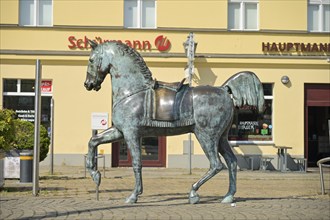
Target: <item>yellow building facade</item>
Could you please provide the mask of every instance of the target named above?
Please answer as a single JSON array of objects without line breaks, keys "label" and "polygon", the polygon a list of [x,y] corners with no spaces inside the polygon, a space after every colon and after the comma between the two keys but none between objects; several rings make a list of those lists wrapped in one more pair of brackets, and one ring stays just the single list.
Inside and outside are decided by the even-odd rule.
[{"label": "yellow building facade", "polygon": [[[259,158],[263,156],[275,157],[271,164],[276,168],[277,149],[273,146],[285,146],[290,147],[288,152],[291,159],[288,163],[289,169],[296,169],[295,158],[307,158],[309,166],[313,166],[318,159],[329,154],[330,59],[329,12],[329,1],[279,1],[253,0],[171,1],[165,0],[147,1],[143,0],[127,1],[122,0],[90,1],[32,0],[30,6],[36,10],[26,12],[27,4],[17,0],[0,0],[0,84],[0,108],[12,108],[25,120],[31,113],[31,107],[26,107],[33,96],[33,91],[23,89],[25,85],[30,85],[35,77],[35,63],[38,58],[42,65],[44,122],[50,132],[49,104],[54,100],[54,164],[82,165],[88,142],[91,136],[91,114],[100,112],[107,113],[111,122],[111,80],[108,76],[99,92],[89,92],[84,87],[90,47],[87,38],[100,43],[112,40],[120,41],[134,48],[142,55],[155,78],[160,81],[171,82],[181,81],[185,76],[187,61],[183,45],[190,32],[194,32],[194,39],[197,43],[194,64],[195,70],[192,86],[204,85],[219,86],[235,73],[246,70],[255,72],[267,89],[266,97],[269,109],[266,128],[262,128],[263,123],[248,116],[235,116],[231,140],[240,168],[247,168],[251,165],[246,157],[253,157],[256,167],[259,163]],[[161,163],[144,163],[148,166],[188,167],[187,143],[189,134],[177,136],[160,138],[157,143],[156,158]],[[106,144],[98,147],[106,155],[106,166],[124,166],[129,164],[129,156],[123,159],[119,156],[126,151],[123,144]],[[193,134],[192,167],[209,167],[208,161]],[[290,80],[285,84],[280,81],[284,75]],[[47,158],[42,164],[49,163]]]}]

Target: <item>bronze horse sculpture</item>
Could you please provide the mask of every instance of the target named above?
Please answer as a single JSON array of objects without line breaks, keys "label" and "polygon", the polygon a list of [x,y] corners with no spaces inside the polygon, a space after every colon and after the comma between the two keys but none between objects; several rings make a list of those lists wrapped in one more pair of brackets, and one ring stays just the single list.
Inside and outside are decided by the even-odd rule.
[{"label": "bronze horse sculpture", "polygon": [[94,154],[98,145],[122,140],[126,142],[132,158],[132,163],[135,179],[135,187],[130,196],[126,199],[126,203],[136,203],[139,195],[143,193],[141,150],[140,141],[142,137],[179,135],[190,132],[194,133],[210,163],[209,169],[202,178],[192,185],[188,201],[192,204],[198,203],[200,199],[197,190],[206,182],[222,170],[223,166],[219,156],[219,152],[224,158],[229,172],[229,190],[222,200],[222,203],[233,203],[236,187],[237,160],[228,141],[228,133],[231,126],[235,107],[254,106],[261,112],[264,105],[264,96],[261,82],[254,73],[246,71],[238,73],[230,78],[220,87],[204,86],[191,87],[182,83],[165,83],[154,80],[151,72],[140,54],[126,45],[118,42],[110,42],[99,44],[89,40],[92,49],[88,64],[86,80],[84,84],[87,90],[99,90],[107,74],[111,76],[113,102],[112,111],[112,122],[113,126],[91,138],[88,144],[87,168],[94,182],[100,186],[101,176],[99,171],[95,169]]}]

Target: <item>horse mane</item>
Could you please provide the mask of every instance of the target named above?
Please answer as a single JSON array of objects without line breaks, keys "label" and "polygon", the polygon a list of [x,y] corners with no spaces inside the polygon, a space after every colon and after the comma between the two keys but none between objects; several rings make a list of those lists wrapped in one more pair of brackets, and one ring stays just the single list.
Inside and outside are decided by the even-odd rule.
[{"label": "horse mane", "polygon": [[121,55],[126,55],[132,58],[133,62],[139,67],[140,71],[143,75],[146,81],[146,83],[151,83],[152,79],[152,74],[145,62],[142,56],[136,50],[121,42],[113,41],[111,42],[107,42],[109,43],[112,45],[113,45],[119,49],[123,54]]}]

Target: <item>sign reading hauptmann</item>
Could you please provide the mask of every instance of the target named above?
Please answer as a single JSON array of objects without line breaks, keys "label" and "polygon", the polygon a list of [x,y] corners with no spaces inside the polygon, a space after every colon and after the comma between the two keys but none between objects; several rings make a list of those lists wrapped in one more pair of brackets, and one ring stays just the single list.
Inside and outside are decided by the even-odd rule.
[{"label": "sign reading hauptmann", "polygon": [[262,42],[262,51],[265,52],[283,52],[290,53],[294,52],[313,53],[330,53],[330,43],[311,43],[291,42]]},{"label": "sign reading hauptmann", "polygon": [[88,42],[88,39],[92,40],[99,44],[106,42],[114,41],[121,42],[139,51],[151,51],[156,49],[160,52],[167,52],[171,49],[171,44],[170,40],[166,37],[162,35],[160,35],[155,38],[153,45],[149,40],[137,40],[139,39],[129,40],[105,39],[101,37],[97,36],[93,38],[89,38],[86,36],[80,38],[75,36],[69,36],[68,39],[69,42],[68,47],[71,49],[75,49],[86,50],[91,48]]}]

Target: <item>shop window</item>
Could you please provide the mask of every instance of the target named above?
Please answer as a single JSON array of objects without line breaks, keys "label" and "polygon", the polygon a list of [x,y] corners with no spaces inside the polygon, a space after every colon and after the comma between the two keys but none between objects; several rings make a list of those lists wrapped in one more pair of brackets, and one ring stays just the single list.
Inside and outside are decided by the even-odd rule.
[{"label": "shop window", "polygon": [[154,0],[125,0],[124,3],[124,24],[125,28],[155,28],[156,26],[156,1]]},{"label": "shop window", "polygon": [[33,80],[21,80],[21,92],[34,92],[35,81]]},{"label": "shop window", "polygon": [[259,12],[258,5],[258,0],[229,0],[228,3],[228,29],[231,30],[258,30],[258,10]]},{"label": "shop window", "polygon": [[258,113],[256,109],[252,107],[247,106],[238,110],[236,108],[233,121],[232,126],[229,133],[229,141],[243,142],[242,143],[246,142],[267,141],[272,141],[273,128],[272,119],[272,101],[273,99],[272,84],[263,84],[265,103],[265,108],[264,112]]},{"label": "shop window", "polygon": [[20,0],[19,3],[19,24],[22,26],[52,26],[53,14],[53,0]]},{"label": "shop window", "polygon": [[17,92],[17,80],[15,79],[8,79],[4,80],[4,92]]},{"label": "shop window", "polygon": [[[142,160],[158,160],[159,158],[159,148],[158,137],[146,137],[141,139],[141,154]],[[119,160],[128,160],[128,149],[127,145],[125,141],[121,141],[119,144]]]},{"label": "shop window", "polygon": [[[34,108],[35,96],[34,90],[35,80],[23,79],[3,79],[3,108],[10,109],[14,110],[17,117],[23,120],[27,121],[34,122]],[[41,98],[41,124],[45,126],[46,128],[50,129],[50,113],[51,93],[47,92],[43,92]],[[52,91],[51,87],[51,80],[47,80],[42,82],[42,87],[41,91],[48,89],[47,91]],[[45,89],[43,88],[43,87],[49,86]]]},{"label": "shop window", "polygon": [[308,31],[315,32],[330,32],[330,1],[328,0],[309,0],[308,9]]}]

